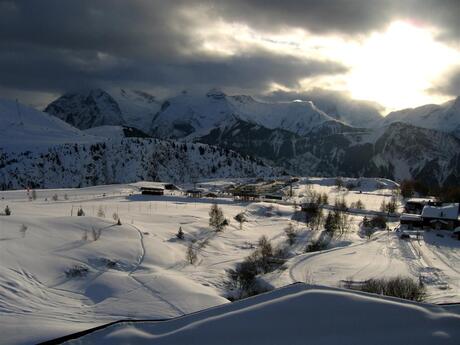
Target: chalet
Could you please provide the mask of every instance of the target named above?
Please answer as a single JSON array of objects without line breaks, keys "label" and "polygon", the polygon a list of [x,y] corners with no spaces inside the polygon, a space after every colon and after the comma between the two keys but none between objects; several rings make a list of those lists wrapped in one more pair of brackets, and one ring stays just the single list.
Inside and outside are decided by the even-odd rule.
[{"label": "chalet", "polygon": [[415,214],[421,214],[421,213],[423,209],[426,205],[437,206],[442,206],[442,204],[438,202],[435,198],[411,198],[406,201],[404,208],[404,212],[406,213]]},{"label": "chalet", "polygon": [[160,187],[141,187],[140,190],[142,195],[164,195],[164,188]]},{"label": "chalet", "polygon": [[203,196],[203,192],[205,192],[201,189],[190,189],[186,191],[186,195],[189,197],[194,198],[202,198]]},{"label": "chalet", "polygon": [[164,188],[167,190],[176,190],[176,191],[180,190],[180,188],[174,184],[170,183],[166,184],[165,184]]},{"label": "chalet", "polygon": [[420,214],[408,213],[403,213],[400,218],[400,224],[405,225],[410,229],[415,228],[439,229],[452,230],[460,225],[460,204],[456,203],[446,204],[439,206],[427,204],[423,208]]},{"label": "chalet", "polygon": [[255,201],[259,199],[260,197],[260,193],[259,193],[257,185],[242,185],[244,186],[239,186],[234,188],[232,191],[233,197],[240,200],[245,201]]},{"label": "chalet", "polygon": [[453,203],[442,206],[434,206],[426,205],[423,209],[421,215],[422,220],[423,218],[423,226],[436,229],[443,229],[452,230],[456,227],[460,225],[459,212],[460,203]]},{"label": "chalet", "polygon": [[279,194],[267,194],[263,197],[266,199],[271,200],[283,200],[283,195]]}]

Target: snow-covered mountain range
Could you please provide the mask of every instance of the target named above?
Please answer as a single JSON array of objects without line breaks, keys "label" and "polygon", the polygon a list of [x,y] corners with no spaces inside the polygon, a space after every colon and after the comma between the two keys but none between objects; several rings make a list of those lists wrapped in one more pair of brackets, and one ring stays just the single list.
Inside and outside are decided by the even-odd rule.
[{"label": "snow-covered mountain range", "polygon": [[[233,151],[203,144],[183,143],[150,138],[130,138],[129,132],[137,131],[128,127],[100,127],[82,131],[52,116],[10,101],[0,100],[0,182],[0,189],[12,189],[30,187],[39,187],[43,188],[89,186],[101,184],[131,182],[142,180],[190,181],[197,179],[221,177],[269,176],[276,172],[259,160],[243,156]],[[119,133],[111,138],[109,133]]]},{"label": "snow-covered mountain range", "polygon": [[148,93],[119,89],[108,92],[98,89],[77,93],[67,93],[53,102],[45,109],[48,113],[56,116],[85,131],[85,141],[92,137],[119,138],[135,136],[140,137],[150,136],[161,139],[198,142],[233,150],[243,154],[264,159],[269,165],[281,167],[294,174],[332,176],[340,175],[355,176],[380,176],[398,180],[415,177],[433,185],[456,184],[460,178],[460,97],[441,105],[432,105],[390,113],[386,118],[376,114],[375,107],[364,102],[354,102],[336,97],[328,101],[327,94],[317,92],[311,96],[316,100],[281,102],[261,101],[246,95],[230,96],[218,89],[212,89],[205,93],[185,91],[161,102]]}]

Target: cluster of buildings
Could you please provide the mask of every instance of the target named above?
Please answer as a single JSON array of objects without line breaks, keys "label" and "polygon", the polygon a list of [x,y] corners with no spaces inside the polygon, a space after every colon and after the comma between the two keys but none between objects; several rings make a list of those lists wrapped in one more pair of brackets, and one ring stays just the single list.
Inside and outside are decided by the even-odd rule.
[{"label": "cluster of buildings", "polygon": [[430,229],[457,230],[460,226],[460,203],[454,203],[444,204],[434,199],[426,198],[413,198],[406,201],[404,212],[400,218],[400,223],[408,229]]}]

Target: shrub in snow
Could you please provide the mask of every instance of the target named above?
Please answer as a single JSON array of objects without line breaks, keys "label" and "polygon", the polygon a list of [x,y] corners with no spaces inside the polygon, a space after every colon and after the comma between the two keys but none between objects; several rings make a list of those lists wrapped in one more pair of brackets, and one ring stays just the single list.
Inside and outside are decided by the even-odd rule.
[{"label": "shrub in snow", "polygon": [[19,233],[20,231],[22,237],[24,238],[26,236],[26,232],[28,228],[25,224],[22,224],[19,230]]},{"label": "shrub in snow", "polygon": [[358,209],[361,210],[365,209],[364,205],[361,200],[357,200],[359,201],[353,202],[350,204],[350,208],[354,209]]},{"label": "shrub in snow", "polygon": [[382,278],[375,278],[365,281],[358,289],[365,292],[374,293],[382,295],[397,297],[399,298],[417,301],[424,301],[426,294],[426,290],[422,282],[417,283],[412,279],[408,277],[397,277],[388,279]]},{"label": "shrub in snow", "polygon": [[52,200],[55,201],[59,200],[58,199],[58,195],[56,194],[55,194],[52,196]]},{"label": "shrub in snow", "polygon": [[192,243],[190,243],[187,248],[186,255],[186,260],[189,264],[193,264],[192,265],[196,263],[198,257],[197,254],[196,250],[194,248]]},{"label": "shrub in snow", "polygon": [[92,233],[91,231],[93,241],[97,241],[100,238],[102,231],[101,229],[95,229],[93,226],[92,228]]},{"label": "shrub in snow", "polygon": [[373,228],[386,229],[387,224],[387,220],[386,217],[379,215],[377,215],[370,219],[369,219],[366,217],[363,218],[363,227],[369,228]]},{"label": "shrub in snow", "polygon": [[342,178],[338,177],[338,179],[337,177],[335,181],[335,185],[338,189],[342,189],[340,188],[344,187],[344,182]]},{"label": "shrub in snow", "polygon": [[64,194],[64,200],[68,200],[68,195],[66,194]]},{"label": "shrub in snow", "polygon": [[102,206],[100,206],[98,207],[97,216],[101,218],[105,218],[105,214],[104,210]]},{"label": "shrub in snow", "polygon": [[123,225],[122,224],[120,219],[119,217],[116,224],[119,226]]},{"label": "shrub in snow", "polygon": [[233,218],[239,223],[240,227],[240,231],[242,229],[243,223],[247,221],[247,220],[243,212],[239,213]]},{"label": "shrub in snow", "polygon": [[114,212],[112,215],[113,220],[115,221],[119,220],[119,218],[118,213]]},{"label": "shrub in snow", "polygon": [[70,268],[65,271],[65,274],[67,278],[78,278],[87,276],[87,275],[89,272],[88,268],[84,266],[80,265],[76,265]]},{"label": "shrub in snow", "polygon": [[10,216],[11,215],[11,211],[8,205],[5,207],[4,213],[6,216]]},{"label": "shrub in snow", "polygon": [[328,245],[327,241],[326,241],[322,239],[319,239],[311,241],[305,248],[305,253],[320,251],[326,249]]},{"label": "shrub in snow", "polygon": [[82,208],[80,207],[77,212],[77,216],[85,216],[85,214]]},{"label": "shrub in snow", "polygon": [[209,225],[217,232],[219,232],[223,230],[229,223],[229,221],[225,218],[222,210],[217,204],[213,204],[210,209],[209,214]]},{"label": "shrub in snow", "polygon": [[37,198],[37,194],[35,190],[32,190],[31,195],[32,200],[36,200]]},{"label": "shrub in snow", "polygon": [[282,266],[285,261],[284,258],[284,254],[282,250],[274,250],[269,240],[264,235],[259,239],[257,249],[242,262],[237,264],[235,269],[231,269],[227,271],[228,280],[226,283],[229,289],[237,292],[239,298],[250,296],[267,291],[267,290],[256,283],[256,277],[258,274],[271,272]]},{"label": "shrub in snow", "polygon": [[184,233],[181,227],[179,227],[179,229],[176,235],[177,238],[181,240],[183,240],[185,236],[184,237]]},{"label": "shrub in snow", "polygon": [[292,246],[295,242],[297,237],[297,233],[294,228],[292,224],[293,223],[289,223],[288,227],[284,230],[286,235],[288,244]]}]

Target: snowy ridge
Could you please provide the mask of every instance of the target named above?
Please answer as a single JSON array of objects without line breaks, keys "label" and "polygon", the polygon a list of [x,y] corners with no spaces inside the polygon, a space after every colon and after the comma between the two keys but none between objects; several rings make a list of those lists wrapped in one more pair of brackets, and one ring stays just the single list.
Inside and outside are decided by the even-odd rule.
[{"label": "snowy ridge", "polygon": [[270,103],[257,101],[248,96],[229,96],[217,89],[213,89],[204,95],[185,92],[179,96],[166,100],[153,122],[152,133],[164,137],[194,137],[207,134],[213,129],[222,125],[235,118],[248,122],[260,125],[270,129],[283,129],[299,135],[306,135],[315,128],[328,121],[337,121],[319,109],[310,101],[301,101]]},{"label": "snowy ridge", "polygon": [[11,151],[31,149],[66,143],[84,143],[95,142],[101,139],[90,135],[86,134],[53,116],[12,101],[0,99],[0,148]]},{"label": "snowy ridge", "polygon": [[390,113],[383,119],[382,124],[387,124],[395,122],[403,122],[424,128],[435,129],[447,132],[451,132],[459,137],[460,129],[460,96],[441,105],[430,104],[415,108],[406,109]]},{"label": "snowy ridge", "polygon": [[[229,305],[222,306],[181,318],[164,322],[120,323],[68,343],[103,344],[125,344],[126,342],[140,344],[216,344],[304,344],[307,337],[314,344],[405,344],[413,342],[419,344],[454,344],[460,333],[457,326],[460,321],[460,316],[442,308],[426,305],[417,305],[397,299],[375,297],[367,294],[317,286],[309,287],[303,284],[298,284]],[[332,322],[334,331],[331,333]],[[365,332],[359,329],[364,328]]]},{"label": "snowy ridge", "polygon": [[154,180],[189,181],[200,178],[262,176],[272,175],[274,170],[262,163],[228,150],[200,144],[178,143],[146,138],[123,138],[136,135],[136,130],[123,127],[110,126],[96,127],[83,132],[52,116],[9,101],[0,101],[0,130],[3,134],[0,138],[0,189],[13,189],[31,187],[77,187],[111,183],[134,182],[140,180]]},{"label": "snowy ridge", "polygon": [[29,187],[51,188],[66,187],[80,187],[104,184],[134,182],[141,180],[182,182],[205,178],[231,177],[268,176],[275,174],[275,170],[258,161],[240,155],[234,152],[201,144],[182,144],[154,139],[129,139],[109,140],[101,143],[89,144],[65,144],[37,152],[27,151],[13,154],[0,150],[0,189],[13,189]]}]

